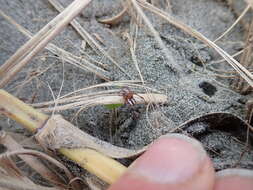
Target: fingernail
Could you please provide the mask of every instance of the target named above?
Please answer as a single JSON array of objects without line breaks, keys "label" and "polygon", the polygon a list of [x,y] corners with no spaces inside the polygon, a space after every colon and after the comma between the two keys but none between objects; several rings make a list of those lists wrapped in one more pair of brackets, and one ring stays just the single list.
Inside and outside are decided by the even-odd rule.
[{"label": "fingernail", "polygon": [[243,177],[252,178],[253,181],[253,171],[246,169],[226,169],[221,171],[220,171],[216,173],[216,177],[219,178],[220,178],[235,176]]},{"label": "fingernail", "polygon": [[170,134],[160,137],[157,141],[153,143],[145,153],[130,166],[129,171],[136,175],[144,177],[148,180],[152,180],[153,182],[171,184],[181,183],[186,181],[192,178],[196,173],[200,172],[204,164],[208,158],[206,152],[198,141],[183,135],[177,134]]},{"label": "fingernail", "polygon": [[247,190],[252,190],[253,188],[253,172],[252,170],[242,169],[225,169],[227,170],[223,170],[216,173],[216,179],[215,190],[231,189],[240,190],[240,189]]}]

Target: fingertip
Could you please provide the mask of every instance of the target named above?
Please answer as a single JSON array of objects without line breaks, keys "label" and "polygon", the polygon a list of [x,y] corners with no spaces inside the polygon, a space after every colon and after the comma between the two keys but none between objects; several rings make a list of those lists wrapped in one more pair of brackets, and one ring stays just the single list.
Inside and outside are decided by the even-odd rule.
[{"label": "fingertip", "polygon": [[216,175],[215,190],[222,190],[226,189],[233,190],[253,190],[253,171],[245,169],[227,169],[216,173]]},{"label": "fingertip", "polygon": [[159,190],[166,189],[174,190],[175,189],[179,190],[183,189],[192,190],[207,190],[212,189],[214,180],[214,171],[210,160],[199,142],[186,136],[177,134],[170,134],[162,137],[151,145],[148,150],[131,165],[128,170],[117,183],[112,186],[110,190],[115,189],[155,189]]}]

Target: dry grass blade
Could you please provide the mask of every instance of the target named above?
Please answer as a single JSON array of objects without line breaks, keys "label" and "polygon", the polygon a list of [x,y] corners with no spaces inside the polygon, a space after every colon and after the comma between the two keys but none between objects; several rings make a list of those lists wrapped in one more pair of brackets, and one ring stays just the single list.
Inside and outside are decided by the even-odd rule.
[{"label": "dry grass blade", "polygon": [[[226,61],[223,57],[222,59],[215,61],[214,61],[209,64],[205,64],[208,66],[215,64],[219,64]],[[230,56],[234,57],[238,56],[243,53],[243,50],[241,50],[237,52]]]},{"label": "dry grass blade", "polygon": [[[82,107],[83,109],[88,107],[97,105],[101,105],[100,101],[102,97],[108,96],[117,96],[120,102],[123,98],[119,96],[120,92],[120,90],[118,87],[128,87],[131,89],[135,88],[148,90],[152,92],[161,93],[161,92],[147,86],[143,85],[139,85],[140,81],[111,81],[113,82],[108,82],[95,85],[87,87],[87,88],[80,89],[59,97],[58,101],[57,101],[59,105],[62,105],[66,107],[61,107],[61,109],[72,109]],[[51,112],[53,108],[47,108],[55,105],[55,101],[47,101],[49,102],[44,102],[38,103],[31,105],[37,108],[44,108],[42,110]],[[99,90],[99,88],[103,88],[105,87],[110,87],[108,88],[116,87],[118,88],[117,89],[107,90]],[[111,100],[111,98],[109,97],[107,101],[106,102],[110,101],[114,101],[115,103],[115,100]],[[156,97],[151,98],[149,97],[150,101]],[[159,99],[158,100],[154,100],[154,102],[159,102]],[[165,99],[164,100],[159,103],[164,103]],[[103,102],[102,103],[102,105],[106,105]],[[95,101],[97,100],[98,102]],[[159,97],[159,93],[158,96]]]},{"label": "dry grass blade", "polygon": [[230,32],[243,17],[249,10],[250,9],[250,5],[248,5],[237,19],[223,34],[213,41],[215,43],[218,41]]},{"label": "dry grass blade", "polygon": [[115,25],[119,23],[127,11],[128,7],[126,5],[121,12],[120,12],[116,15],[110,18],[104,19],[97,20],[101,23],[111,25]]},{"label": "dry grass blade", "polygon": [[[133,62],[137,71],[138,71],[138,73],[142,82],[142,84],[144,84],[144,80],[139,67],[138,64],[137,58],[135,54],[135,45],[136,41],[132,39],[128,33],[124,33],[126,34],[124,35],[127,39],[129,43],[130,49],[131,54]],[[137,28],[137,25],[136,26]]]},{"label": "dry grass blade", "polygon": [[[59,111],[69,109],[73,109],[80,108],[84,109],[93,106],[100,105],[123,104],[125,103],[123,98],[120,94],[121,90],[118,87],[129,87],[130,89],[137,88],[148,90],[155,92],[160,92],[148,87],[144,85],[134,84],[141,81],[112,81],[114,82],[109,82],[96,85],[81,89],[75,91],[67,94],[60,97],[57,102],[58,106],[54,107],[56,101],[51,101],[33,104],[34,107],[38,108],[42,108],[41,110],[46,112],[50,112],[53,110]],[[134,97],[137,104],[142,104],[149,103],[160,104],[167,103],[167,96],[162,94],[154,93],[148,93],[144,94],[138,93]],[[97,88],[102,88],[105,87],[116,87],[118,89],[104,90],[100,90]]]},{"label": "dry grass blade", "polygon": [[15,190],[22,189],[20,190],[27,189],[33,189],[50,190],[54,190],[57,188],[49,188],[36,185],[27,177],[23,175],[21,171],[6,153],[2,153],[1,155],[0,153],[0,189],[4,188],[5,189],[11,189]]},{"label": "dry grass blade", "polygon": [[94,89],[102,87],[126,87],[126,86],[130,88],[134,88],[147,89],[153,92],[160,93],[162,92],[153,88],[147,87],[149,86],[138,84],[142,82],[138,80],[125,80],[123,81],[113,81],[99,84],[91,86],[74,91],[67,94],[61,97],[62,98],[69,96],[71,96],[73,94],[80,93],[78,92],[83,92]]},{"label": "dry grass blade", "polygon": [[172,53],[167,49],[160,37],[158,32],[155,29],[152,24],[142,10],[136,1],[137,0],[129,0],[132,4],[136,10],[137,12],[141,17],[152,33],[155,39],[161,48],[164,54],[164,55],[169,62],[170,63],[167,63],[170,68],[175,71],[179,71],[181,70],[180,67],[172,63],[174,63],[174,62]]},{"label": "dry grass blade", "polygon": [[[125,102],[122,96],[118,95],[120,93],[112,94],[108,94],[105,90],[105,94],[95,95],[98,93],[96,92],[87,97],[77,98],[76,97],[72,98],[71,102],[69,103],[65,103],[70,100],[65,100],[63,99],[58,101],[59,106],[58,104],[56,107],[43,108],[39,109],[44,112],[60,111],[64,110],[81,108],[83,109],[87,109],[87,108],[96,106],[101,105],[105,105],[122,104],[122,106]],[[136,95],[133,95],[137,105],[138,104],[152,103],[155,104],[163,104],[167,103],[167,95],[149,93],[145,94],[140,93]],[[47,103],[34,104],[35,107],[40,106],[44,107],[44,106],[49,103],[45,102]]]},{"label": "dry grass blade", "polygon": [[245,1],[249,4],[247,5],[250,5],[253,10],[253,0],[247,0]]},{"label": "dry grass blade", "polygon": [[[101,54],[107,58],[117,67],[125,74],[131,79],[131,76],[115,61],[93,38],[75,19],[74,18],[74,20],[70,23],[73,27],[86,42],[99,54]],[[64,8],[60,4],[57,0],[49,0],[49,1],[54,7],[57,11],[62,12]],[[97,48],[98,50],[102,53],[97,52]]]},{"label": "dry grass blade", "polygon": [[83,70],[85,70],[93,73],[100,78],[105,80],[106,81],[110,81],[109,73],[103,69],[99,67],[98,67],[91,63],[86,59],[78,57],[74,55],[69,52],[62,49],[52,44],[49,44],[47,49],[53,53],[60,56],[60,58],[77,67]]},{"label": "dry grass blade", "polygon": [[[3,190],[35,190],[60,190],[60,189],[56,188],[49,187],[45,187],[31,183],[26,182],[19,179],[17,179],[13,177],[5,176],[1,176],[1,173],[0,176],[0,189]],[[64,190],[62,189],[61,187],[61,190]]]},{"label": "dry grass blade", "polygon": [[[141,71],[139,67],[135,51],[136,50],[137,42],[139,28],[138,24],[133,25],[134,28],[132,29],[135,30],[131,33],[134,33],[130,36],[134,36],[129,38],[130,42],[130,49],[133,61],[138,72],[143,85],[144,85],[144,79],[141,73]],[[139,15],[137,15],[137,23],[140,23],[141,21],[141,19]]]},{"label": "dry grass blade", "polygon": [[[130,89],[135,88],[148,90],[152,92],[159,93],[163,93],[153,88],[151,88],[145,85],[137,84],[142,82],[137,80],[136,81],[132,80],[127,80],[125,81],[114,81],[98,84],[84,88],[73,91],[60,97],[59,98],[58,102],[63,103],[71,102],[75,102],[81,99],[82,98],[94,97],[97,95],[107,94],[111,94],[113,93],[117,95],[118,95],[120,91],[119,91],[119,87],[129,87]],[[40,103],[32,104],[32,106],[37,107],[41,107],[55,104],[55,102],[53,101],[47,101],[49,102],[44,102]],[[117,90],[115,90],[99,91],[95,89],[101,88],[105,88],[106,87],[110,88],[114,87],[118,88]],[[94,91],[90,92],[90,90],[95,90],[96,90],[95,94],[94,95]],[[76,94],[80,94],[81,95],[76,95]]]},{"label": "dry grass blade", "polygon": [[[98,97],[102,96],[115,94],[119,93],[119,90],[107,90],[105,91],[100,91],[85,93],[80,93],[79,95],[69,96],[64,95],[64,96],[59,97],[58,101],[57,101],[59,104],[70,103],[76,102],[84,100],[89,100]],[[33,104],[33,106],[37,108],[42,107],[53,105],[55,104],[55,101],[53,99],[52,101],[37,103]]]},{"label": "dry grass blade", "polygon": [[33,150],[27,150],[23,149],[25,150],[19,150],[8,152],[1,154],[0,155],[0,160],[7,158],[10,158],[11,156],[28,155],[34,156],[39,158],[44,159],[48,161],[64,171],[66,175],[67,176],[69,181],[73,178],[73,176],[65,166],[58,161],[51,157],[41,152]]},{"label": "dry grass blade", "polygon": [[[109,81],[108,72],[101,68],[96,66],[88,61],[89,60],[82,59],[65,50],[62,49],[51,43],[49,43],[45,48],[50,51],[54,54],[58,56],[63,60],[83,70],[85,70],[93,73],[100,78],[105,79],[103,80]],[[10,17],[4,13],[0,10],[0,15],[6,19],[6,20],[12,24],[22,33],[26,36],[30,38],[32,38],[32,34],[27,30],[17,23]]]},{"label": "dry grass blade", "polygon": [[[241,57],[240,61],[246,68],[250,68],[252,66],[253,56],[252,54],[253,50],[253,19],[250,24],[249,29],[246,40],[245,41],[245,45],[242,56]],[[241,77],[238,79],[234,80],[233,85],[234,88],[238,91],[243,94],[248,93],[249,90],[251,89],[249,85],[244,83],[243,79]]]},{"label": "dry grass blade", "polygon": [[174,25],[182,30],[200,40],[204,43],[210,47],[215,49],[234,69],[239,73],[242,78],[248,82],[250,86],[253,86],[253,77],[252,73],[251,73],[237,61],[231,56],[214,43],[199,32],[181,22],[177,20],[163,11],[155,7],[150,4],[140,0],[138,0],[138,3],[144,8],[158,15],[162,18],[166,20],[170,23]]},{"label": "dry grass blade", "polygon": [[85,176],[85,180],[87,184],[88,185],[90,190],[99,190],[108,189],[108,185],[103,183],[100,182],[102,181],[99,181],[95,178],[91,176],[87,176],[86,178]]},{"label": "dry grass blade", "polygon": [[0,175],[8,176],[13,177],[20,180],[30,183],[32,183],[32,181],[27,177],[23,175],[21,170],[17,167],[13,160],[11,159],[3,153],[1,154],[0,155]]},{"label": "dry grass blade", "polygon": [[38,32],[36,35],[20,48],[16,52],[16,53],[7,60],[0,68],[0,87],[2,87],[8,83],[34,56],[48,44],[50,40],[54,38],[58,33],[62,31],[65,26],[85,7],[86,7],[91,0],[75,0],[60,14],[57,16]]},{"label": "dry grass blade", "polygon": [[[40,160],[32,156],[28,155],[20,155],[19,157],[24,161],[25,161],[27,165],[28,165],[32,168],[44,178],[56,186],[67,187],[66,185],[67,183],[62,180],[64,179],[62,179],[53,172],[46,167]],[[4,145],[7,149],[8,151],[25,150],[22,146],[18,143],[9,135],[8,135],[3,131],[1,131],[0,134],[0,143]]]}]

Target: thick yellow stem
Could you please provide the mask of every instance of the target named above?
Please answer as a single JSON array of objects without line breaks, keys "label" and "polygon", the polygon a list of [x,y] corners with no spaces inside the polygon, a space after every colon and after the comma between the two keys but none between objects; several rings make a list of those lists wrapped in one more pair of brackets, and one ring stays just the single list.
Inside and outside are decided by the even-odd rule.
[{"label": "thick yellow stem", "polygon": [[[81,148],[82,149],[70,149],[62,148],[58,151],[82,167],[98,177],[104,181],[110,184],[114,183],[124,172],[126,169],[126,167],[114,160],[94,150]],[[44,125],[50,117],[36,110],[0,88],[0,112],[19,123],[27,129],[32,132],[36,132],[36,130]]]}]

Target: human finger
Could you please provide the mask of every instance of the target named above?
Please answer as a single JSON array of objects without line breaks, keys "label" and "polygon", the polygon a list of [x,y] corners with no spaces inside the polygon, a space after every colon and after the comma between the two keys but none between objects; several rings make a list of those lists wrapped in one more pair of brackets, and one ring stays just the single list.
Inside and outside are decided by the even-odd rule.
[{"label": "human finger", "polygon": [[147,151],[134,162],[117,182],[110,187],[109,190],[125,190],[129,189],[133,190],[137,189],[156,190],[212,190],[214,182],[214,171],[211,162],[203,148],[199,142],[186,136],[178,134],[169,134],[161,137],[149,147]]}]

